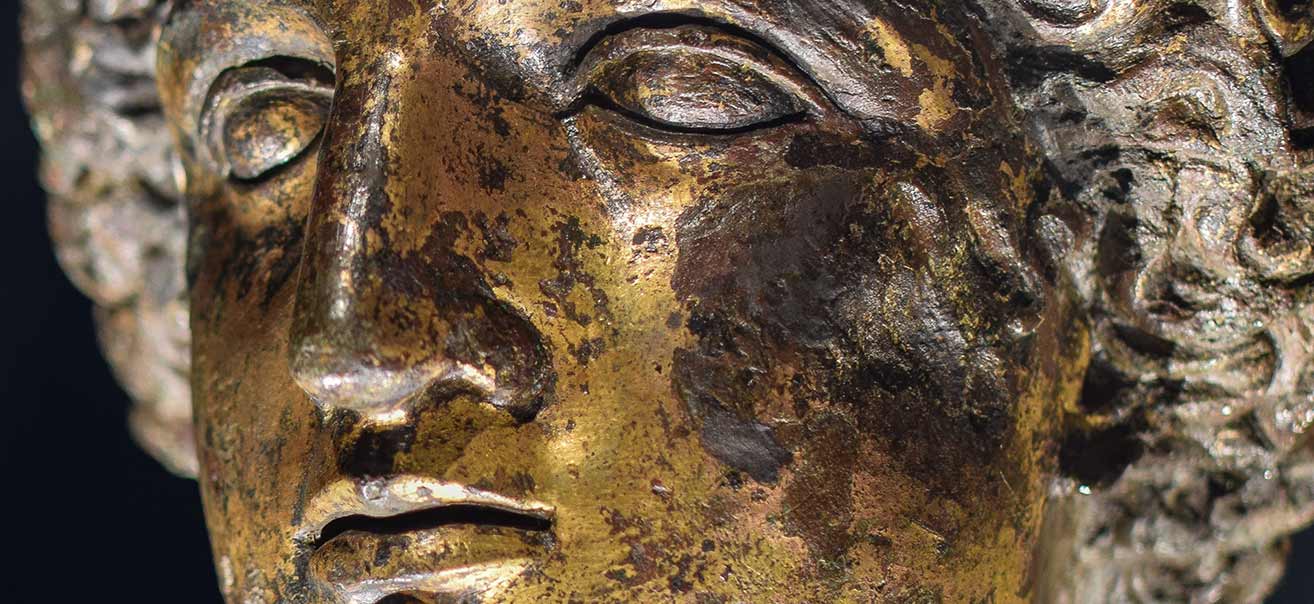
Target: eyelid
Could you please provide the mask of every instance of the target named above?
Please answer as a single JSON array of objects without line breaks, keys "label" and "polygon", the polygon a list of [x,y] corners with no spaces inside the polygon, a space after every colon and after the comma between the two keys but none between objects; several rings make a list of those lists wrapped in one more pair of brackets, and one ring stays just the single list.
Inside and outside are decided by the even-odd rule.
[{"label": "eyelid", "polygon": [[156,73],[167,118],[185,133],[192,134],[199,126],[199,119],[216,81],[227,71],[252,64],[284,57],[297,57],[332,69],[336,59],[333,44],[316,18],[294,3],[280,2],[243,2],[238,10],[229,2],[175,2],[158,36]]},{"label": "eyelid", "polygon": [[825,98],[806,73],[785,59],[778,51],[753,38],[747,38],[736,32],[727,32],[724,28],[695,23],[675,27],[627,29],[602,39],[588,48],[568,82],[569,93],[564,100],[570,104],[559,108],[559,112],[567,113],[586,95],[598,77],[612,67],[638,54],[667,51],[705,54],[748,66],[761,75],[770,79],[798,99],[804,110],[817,114],[824,106]]},{"label": "eyelid", "polygon": [[[218,174],[228,178],[233,170],[227,151],[226,122],[232,111],[264,96],[280,95],[291,101],[302,100],[323,105],[325,115],[334,93],[331,68],[312,60],[280,56],[277,60],[262,60],[228,69],[215,79],[201,107],[195,148]],[[293,156],[283,162],[294,160]]]}]

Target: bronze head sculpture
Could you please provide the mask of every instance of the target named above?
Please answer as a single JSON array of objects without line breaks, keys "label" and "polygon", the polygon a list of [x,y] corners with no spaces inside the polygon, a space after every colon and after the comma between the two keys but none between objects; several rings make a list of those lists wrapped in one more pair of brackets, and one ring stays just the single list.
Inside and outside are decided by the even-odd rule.
[{"label": "bronze head sculpture", "polygon": [[132,423],[140,441],[176,471],[198,475],[223,593],[229,602],[1257,602],[1280,576],[1286,537],[1314,515],[1314,465],[1305,431],[1314,421],[1310,301],[1314,270],[1314,95],[1310,5],[1276,0],[683,1],[33,0],[27,2],[28,98],[48,154],[44,173],[61,261],[98,304],[106,352],[139,404]]}]

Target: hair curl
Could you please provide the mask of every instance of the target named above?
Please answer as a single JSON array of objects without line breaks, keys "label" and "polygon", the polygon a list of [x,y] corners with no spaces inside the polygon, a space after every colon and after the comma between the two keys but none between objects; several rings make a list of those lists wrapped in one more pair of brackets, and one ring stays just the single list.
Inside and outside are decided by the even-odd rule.
[{"label": "hair curl", "polygon": [[1051,203],[1076,243],[1064,254],[1066,269],[1086,306],[1092,333],[1092,361],[1080,403],[1082,413],[1060,455],[1064,476],[1052,493],[1047,518],[1055,549],[1042,602],[1260,602],[1282,576],[1287,536],[1314,520],[1314,452],[1306,433],[1314,424],[1314,172],[1307,140],[1302,148],[1298,99],[1314,75],[1291,72],[1314,27],[1314,8],[1271,0],[1231,3],[1209,0],[1016,0],[981,0],[980,10],[1005,33],[998,41],[1032,134],[1047,159],[1055,199]]}]

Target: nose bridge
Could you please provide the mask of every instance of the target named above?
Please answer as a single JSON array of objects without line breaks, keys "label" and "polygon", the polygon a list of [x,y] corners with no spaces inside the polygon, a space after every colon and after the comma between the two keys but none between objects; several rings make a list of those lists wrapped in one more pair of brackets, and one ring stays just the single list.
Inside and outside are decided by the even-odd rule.
[{"label": "nose bridge", "polygon": [[431,381],[435,371],[433,354],[418,355],[425,348],[416,331],[398,323],[400,313],[426,304],[425,297],[409,295],[384,283],[406,277],[407,267],[390,250],[383,224],[399,200],[392,198],[389,185],[390,131],[398,119],[397,102],[407,77],[408,63],[399,51],[388,51],[368,61],[357,61],[358,69],[341,69],[341,80],[324,138],[309,217],[290,340],[291,368],[299,384],[321,405],[375,412],[387,411]]},{"label": "nose bridge", "polygon": [[323,143],[309,221],[305,253],[310,260],[303,270],[303,288],[308,285],[315,298],[330,301],[328,319],[347,320],[364,299],[362,288],[370,289],[371,265],[377,263],[380,249],[370,247],[371,234],[378,236],[383,219],[393,204],[388,193],[388,172],[389,150],[385,140],[390,121],[395,120],[393,99],[402,61],[392,54],[377,61],[378,65],[365,73],[348,75],[336,97]]}]

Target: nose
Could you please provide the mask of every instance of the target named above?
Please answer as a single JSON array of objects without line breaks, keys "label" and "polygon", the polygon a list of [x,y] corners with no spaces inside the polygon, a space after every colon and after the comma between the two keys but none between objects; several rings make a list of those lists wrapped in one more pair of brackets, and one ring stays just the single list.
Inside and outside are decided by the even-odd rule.
[{"label": "nose", "polygon": [[[323,410],[348,409],[370,418],[393,418],[460,393],[472,394],[524,421],[532,418],[543,405],[543,394],[552,381],[541,336],[514,307],[497,299],[475,263],[456,252],[452,245],[466,227],[461,208],[478,207],[482,200],[444,199],[443,175],[428,176],[421,183],[393,177],[391,166],[400,151],[390,148],[389,135],[407,110],[400,101],[406,82],[415,80],[404,57],[389,53],[357,73],[344,73],[324,137],[304,244],[289,342],[290,368],[297,383]],[[407,195],[422,184],[424,195]],[[417,212],[433,218],[414,221]]]}]

